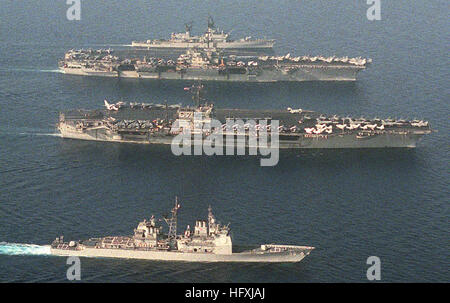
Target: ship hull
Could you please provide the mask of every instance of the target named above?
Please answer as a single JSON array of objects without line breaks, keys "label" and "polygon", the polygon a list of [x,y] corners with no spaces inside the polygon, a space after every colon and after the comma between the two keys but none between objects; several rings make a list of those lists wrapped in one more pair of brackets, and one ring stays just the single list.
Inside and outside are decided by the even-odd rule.
[{"label": "ship hull", "polygon": [[86,76],[110,77],[118,77],[119,75],[117,71],[107,71],[91,69],[79,68],[69,68],[63,67],[59,69],[65,74],[75,75]]},{"label": "ship hull", "polygon": [[299,247],[302,251],[294,252],[290,251],[284,252],[268,252],[252,253],[248,252],[227,254],[197,253],[170,251],[158,251],[148,250],[146,251],[129,249],[113,249],[87,248],[80,250],[72,250],[51,248],[51,254],[58,256],[96,257],[99,258],[113,258],[136,259],[147,260],[170,261],[199,262],[299,262],[310,253],[311,249],[306,247],[303,248]]},{"label": "ship hull", "polygon": [[169,80],[190,80],[236,82],[290,82],[313,81],[356,81],[358,73],[365,68],[352,66],[318,65],[299,66],[295,71],[287,72],[277,69],[262,69],[255,73],[247,72],[240,74],[235,74],[228,72],[215,69],[190,68],[183,71],[166,71],[162,72],[152,71],[98,71],[81,69],[67,68],[62,69],[65,74],[88,76],[117,77],[122,78],[150,79]]},{"label": "ship hull", "polygon": [[[365,138],[359,138],[356,133],[346,134],[318,135],[311,135],[307,134],[296,136],[295,138],[291,137],[290,140],[279,140],[279,149],[309,149],[370,148],[415,148],[420,139],[428,132],[418,133],[413,133],[397,134],[386,132],[381,133]],[[126,134],[119,134],[106,128],[91,129],[85,131],[79,130],[62,122],[58,128],[63,138],[83,140],[127,143],[150,144],[164,144],[168,145],[172,144],[174,136],[168,135],[158,135],[142,134],[138,135]],[[192,141],[192,145],[201,145],[208,141],[207,140]],[[237,146],[235,141],[227,143],[225,139],[223,146]],[[250,145],[246,142],[246,147],[256,147]]]}]

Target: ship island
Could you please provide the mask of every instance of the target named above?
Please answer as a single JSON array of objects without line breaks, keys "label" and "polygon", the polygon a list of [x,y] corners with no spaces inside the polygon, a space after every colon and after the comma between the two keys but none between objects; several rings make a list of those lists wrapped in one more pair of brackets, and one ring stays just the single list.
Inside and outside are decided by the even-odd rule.
[{"label": "ship island", "polygon": [[185,23],[186,32],[178,33],[172,33],[169,40],[157,39],[142,41],[132,41],[131,46],[136,48],[155,49],[186,49],[194,47],[206,48],[213,47],[220,49],[239,50],[264,50],[273,48],[275,40],[271,39],[253,39],[249,36],[236,40],[232,40],[230,37],[230,33],[226,33],[217,29],[211,15],[208,19],[208,24],[206,32],[201,36],[191,35],[192,27],[192,23]]},{"label": "ship island", "polygon": [[[183,235],[177,235],[177,215],[180,205],[177,198],[170,215],[158,220],[153,216],[148,220],[145,219],[139,223],[132,236],[108,236],[100,238],[91,238],[87,240],[71,241],[65,242],[63,236],[56,238],[50,246],[51,255],[64,256],[93,257],[137,259],[172,261],[199,262],[299,262],[312,251],[315,247],[290,245],[263,244],[256,248],[247,250],[234,249],[229,225],[221,225],[216,219],[212,212],[212,208],[208,207],[208,220],[196,220],[193,231],[188,225]],[[166,222],[168,227],[168,233],[163,233],[163,227],[158,223],[162,220]]]},{"label": "ship island", "polygon": [[[265,140],[269,143],[276,137],[279,149],[326,148],[414,148],[423,136],[432,132],[429,122],[422,120],[367,118],[342,117],[337,115],[328,115],[308,110],[290,108],[274,110],[242,109],[221,109],[216,107],[202,96],[203,84],[185,88],[193,93],[194,105],[142,103],[135,102],[128,103],[124,102],[110,103],[104,99],[105,108],[92,110],[76,109],[60,112],[57,129],[62,138],[127,143],[156,144],[173,144],[173,139],[181,133],[188,133],[201,140],[191,140],[189,145],[203,144],[209,140],[212,145],[218,144],[217,135],[223,136],[222,146],[236,146],[237,140],[243,140],[245,147],[251,147],[252,142],[251,138],[262,139],[262,135],[266,136]],[[211,120],[219,121],[219,126],[212,126]],[[278,126],[274,128],[276,120]]]}]

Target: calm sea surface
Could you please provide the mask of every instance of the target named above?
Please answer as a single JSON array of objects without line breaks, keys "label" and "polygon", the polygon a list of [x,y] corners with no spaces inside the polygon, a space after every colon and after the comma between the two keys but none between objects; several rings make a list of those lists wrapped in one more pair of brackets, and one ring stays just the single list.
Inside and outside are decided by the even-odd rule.
[{"label": "calm sea surface", "polygon": [[[65,258],[37,255],[18,256],[6,248],[6,243],[48,244],[61,233],[68,239],[131,233],[140,219],[165,213],[172,205],[176,194],[181,200],[179,229],[206,215],[209,203],[223,223],[231,222],[235,243],[239,245],[277,242],[318,247],[304,261],[294,264],[194,264],[124,260],[82,259],[82,281],[97,282],[365,282],[368,256],[380,256],[382,281],[413,282],[449,281],[449,78],[449,1],[382,1],[382,21],[368,22],[365,1],[153,1],[83,1],[81,21],[67,21],[65,1],[41,1],[1,1],[0,10],[0,243],[0,282],[65,282],[67,266]],[[250,35],[277,39],[276,53],[371,57],[373,62],[356,83],[237,84],[207,84],[207,97],[220,107],[265,108],[282,109],[288,107],[308,109],[330,114],[427,119],[437,132],[425,137],[414,150],[373,150],[283,151],[278,166],[261,168],[255,157],[173,156],[166,146],[143,146],[64,140],[54,135],[59,110],[74,108],[99,108],[104,99],[164,103],[190,103],[190,96],[183,91],[185,83],[91,78],[64,75],[57,72],[57,61],[69,48],[116,47],[152,37],[168,37],[170,33],[183,30],[185,22],[194,20],[194,32],[204,31],[208,14],[213,15],[217,24],[237,38]]]}]

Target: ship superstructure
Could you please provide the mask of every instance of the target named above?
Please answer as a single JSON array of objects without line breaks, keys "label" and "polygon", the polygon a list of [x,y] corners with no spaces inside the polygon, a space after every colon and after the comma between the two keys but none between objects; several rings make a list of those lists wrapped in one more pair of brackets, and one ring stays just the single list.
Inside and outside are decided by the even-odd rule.
[{"label": "ship superstructure", "polygon": [[241,57],[234,55],[224,55],[215,48],[202,49],[198,48],[190,48],[175,60],[152,57],[136,58],[119,58],[111,55],[105,56],[91,56],[92,51],[69,51],[59,65],[63,73],[90,76],[100,76],[150,79],[193,80],[216,81],[256,82],[297,81],[355,81],[359,72],[367,68],[373,60],[362,58],[311,56],[292,56],[288,54],[281,56],[253,56]]},{"label": "ship superstructure", "polygon": [[180,235],[177,234],[177,215],[180,205],[177,199],[171,211],[171,216],[163,218],[169,229],[168,233],[164,233],[162,227],[154,216],[139,223],[132,236],[110,236],[79,241],[73,241],[65,242],[62,236],[55,239],[51,246],[52,255],[68,256],[126,258],[154,260],[200,262],[299,262],[312,251],[315,247],[303,246],[267,244],[261,245],[257,248],[240,252],[233,252],[233,248],[229,225],[221,225],[216,219],[212,212],[212,207],[208,208],[208,220],[197,220],[193,229],[188,225],[184,233]]},{"label": "ship superstructure", "polygon": [[245,50],[272,49],[275,42],[273,39],[253,39],[249,36],[238,40],[232,40],[229,33],[226,33],[217,29],[211,16],[208,19],[208,26],[206,31],[203,35],[197,36],[191,34],[192,28],[192,23],[186,24],[185,23],[186,31],[182,33],[172,33],[169,40],[164,40],[158,39],[143,41],[132,41],[132,46],[135,47],[151,49],[186,49],[194,47],[206,48],[213,47],[220,49],[238,49]]}]

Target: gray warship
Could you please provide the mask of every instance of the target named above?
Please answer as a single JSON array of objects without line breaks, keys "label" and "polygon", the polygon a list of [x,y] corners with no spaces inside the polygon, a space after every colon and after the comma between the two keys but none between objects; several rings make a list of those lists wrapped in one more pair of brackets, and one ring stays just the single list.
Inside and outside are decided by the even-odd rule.
[{"label": "gray warship", "polygon": [[57,128],[62,138],[116,142],[151,144],[174,144],[174,139],[181,134],[193,135],[193,140],[183,144],[193,146],[207,143],[215,145],[236,146],[236,142],[244,142],[246,147],[251,147],[264,139],[269,143],[276,140],[279,148],[291,149],[306,148],[414,148],[423,136],[432,132],[429,122],[421,120],[388,119],[372,118],[374,119],[332,116],[306,110],[289,108],[280,110],[218,109],[201,96],[203,85],[195,85],[184,89],[192,91],[195,104],[191,106],[145,103],[126,103],[122,101],[113,104],[104,99],[105,109],[89,110],[78,109],[61,112]]},{"label": "gray warship", "polygon": [[180,205],[176,199],[175,205],[171,211],[171,216],[163,219],[168,225],[168,233],[164,234],[163,229],[153,215],[149,221],[145,220],[139,223],[132,236],[110,236],[99,238],[93,238],[86,240],[65,242],[62,236],[55,239],[49,248],[52,255],[67,256],[120,258],[154,260],[198,262],[299,262],[312,251],[315,247],[304,246],[264,244],[254,249],[237,252],[233,250],[232,239],[230,235],[230,229],[228,225],[224,226],[217,222],[211,208],[208,209],[208,220],[197,220],[193,232],[188,225],[183,235],[177,235],[177,213]]},{"label": "gray warship", "polygon": [[208,48],[213,47],[220,49],[241,50],[257,50],[272,49],[275,41],[271,39],[270,40],[264,39],[252,39],[251,37],[247,37],[236,40],[230,39],[230,34],[217,29],[211,16],[208,19],[208,26],[206,32],[200,36],[191,35],[192,27],[192,23],[185,24],[186,30],[184,33],[172,33],[169,40],[164,40],[158,39],[143,41],[132,41],[131,47],[150,49],[186,49],[194,47]]},{"label": "gray warship", "polygon": [[359,72],[366,69],[371,63],[372,59],[360,58],[312,56],[292,56],[288,54],[281,56],[248,56],[226,55],[215,48],[190,48],[175,60],[152,57],[124,58],[114,55],[113,50],[69,50],[58,64],[61,71],[67,74],[89,76],[101,76],[106,77],[169,80],[193,80],[238,82],[319,81],[355,81]]}]

